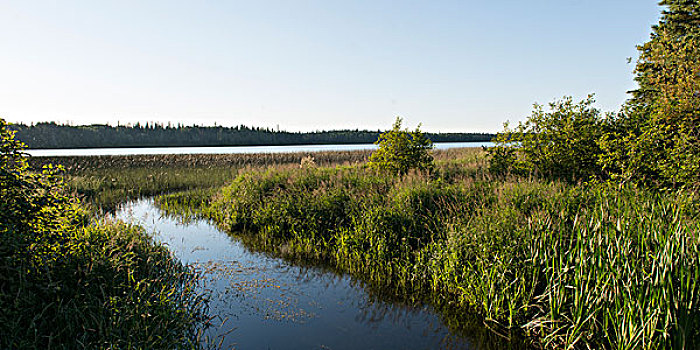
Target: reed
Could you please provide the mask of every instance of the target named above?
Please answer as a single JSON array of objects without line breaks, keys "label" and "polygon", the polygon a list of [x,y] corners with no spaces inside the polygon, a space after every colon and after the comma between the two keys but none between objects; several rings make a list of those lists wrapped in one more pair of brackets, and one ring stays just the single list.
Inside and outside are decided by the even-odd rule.
[{"label": "reed", "polygon": [[172,192],[214,188],[221,187],[243,171],[272,167],[299,167],[303,160],[316,166],[364,163],[369,156],[370,151],[340,151],[336,152],[297,153],[255,154],[207,154],[100,156],[51,157],[29,157],[28,161],[33,169],[40,169],[45,165],[61,166],[64,170],[69,188],[94,208],[112,212],[120,203],[128,200]]},{"label": "reed", "polygon": [[117,222],[103,221],[74,231],[64,243],[50,254],[35,252],[33,257],[42,259],[17,260],[11,264],[3,264],[3,269],[9,269],[22,278],[8,278],[15,282],[6,288],[0,297],[1,313],[0,347],[4,349],[87,349],[105,348],[120,349],[134,348],[153,349],[197,349],[201,347],[199,340],[208,321],[206,300],[198,289],[198,278],[194,271],[173,259],[165,247],[155,244],[141,228]]},{"label": "reed", "polygon": [[[310,155],[304,152],[294,153],[267,153],[245,154],[177,154],[143,155],[89,156],[47,157],[31,157],[27,160],[32,168],[39,169],[46,164],[61,165],[71,174],[77,174],[102,169],[110,170],[129,169],[194,168],[204,169],[215,168],[230,168],[263,167],[287,164],[300,164],[301,159]],[[332,165],[344,163],[358,163],[365,162],[369,157],[372,151],[330,151],[326,152],[315,152],[311,154],[318,165]]]},{"label": "reed", "polygon": [[361,166],[245,171],[210,199],[197,198],[199,211],[252,246],[294,260],[327,264],[358,277],[373,286],[403,297],[430,300],[436,305],[451,304],[464,312],[478,315],[492,330],[507,336],[527,337],[532,346],[547,348],[683,349],[700,342],[700,259],[700,212],[696,193],[660,193],[602,184],[574,185],[517,178],[492,179],[479,165],[477,157],[461,161],[441,161],[432,174],[415,172],[401,178],[382,174]]}]

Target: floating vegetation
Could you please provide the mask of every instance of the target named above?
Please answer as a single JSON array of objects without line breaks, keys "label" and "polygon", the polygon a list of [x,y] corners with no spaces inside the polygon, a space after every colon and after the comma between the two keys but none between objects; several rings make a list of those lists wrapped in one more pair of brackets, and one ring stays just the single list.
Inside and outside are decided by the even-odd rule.
[{"label": "floating vegetation", "polygon": [[[260,315],[264,320],[286,321],[296,323],[304,323],[309,319],[314,318],[315,314],[306,310],[299,303],[297,292],[294,286],[267,275],[265,267],[233,260],[234,261],[213,261],[197,264],[202,274],[204,284],[217,291],[217,295],[213,296],[221,303],[228,304],[237,304],[236,309],[240,310],[247,309],[250,315]],[[221,282],[226,284],[221,286]]]}]

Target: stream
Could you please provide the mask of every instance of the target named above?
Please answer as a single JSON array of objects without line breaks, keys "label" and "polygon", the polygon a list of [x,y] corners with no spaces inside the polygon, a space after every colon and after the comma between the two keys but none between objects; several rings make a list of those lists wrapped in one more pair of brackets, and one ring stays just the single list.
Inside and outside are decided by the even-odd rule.
[{"label": "stream", "polygon": [[203,289],[211,292],[210,312],[218,317],[207,331],[207,344],[219,344],[224,349],[474,349],[467,340],[451,333],[429,306],[413,307],[385,302],[369,295],[359,282],[350,277],[321,268],[296,266],[265,254],[249,250],[241,243],[205,220],[188,221],[166,216],[155,206],[152,199],[144,199],[125,204],[114,215],[119,219],[141,225],[154,234],[156,240],[166,245],[178,259],[203,271],[204,276]]}]

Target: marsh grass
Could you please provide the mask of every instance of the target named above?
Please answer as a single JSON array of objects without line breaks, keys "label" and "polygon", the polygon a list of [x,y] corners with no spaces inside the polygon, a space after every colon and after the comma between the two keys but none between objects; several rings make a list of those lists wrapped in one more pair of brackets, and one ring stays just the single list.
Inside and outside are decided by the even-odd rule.
[{"label": "marsh grass", "polygon": [[85,201],[94,207],[109,212],[114,210],[119,204],[129,200],[171,192],[213,188],[222,186],[231,179],[238,175],[238,169],[232,168],[162,168],[158,169],[136,168],[129,168],[125,169],[101,169],[71,174],[67,176],[69,189],[73,191]]},{"label": "marsh grass", "polygon": [[[220,187],[229,182],[241,172],[270,167],[299,167],[304,159],[309,157],[309,153],[271,153],[269,154],[193,154],[102,156],[44,157],[33,157],[27,158],[32,169],[40,169],[45,165],[61,166],[64,170],[69,188],[95,208],[109,212],[114,210],[120,203],[138,198],[172,192],[205,189]],[[362,163],[368,159],[370,151],[339,151],[335,152],[317,152],[313,154],[314,165],[321,166]]]},{"label": "marsh grass", "polygon": [[[377,173],[363,166],[319,168],[255,170],[242,173],[210,199],[196,198],[202,213],[229,231],[237,233],[247,244],[294,261],[311,261],[331,265],[391,294],[422,300],[479,316],[492,331],[507,337],[527,337],[532,346],[547,348],[688,349],[699,342],[700,303],[700,224],[697,194],[680,192],[656,193],[632,188],[612,187],[604,184],[574,185],[510,177],[490,178],[476,152],[473,157],[441,161],[432,174],[416,172],[400,177]],[[164,203],[186,203],[181,196],[162,199]]]},{"label": "marsh grass", "polygon": [[[76,173],[101,169],[111,170],[132,168],[136,169],[183,168],[230,168],[263,167],[290,164],[299,164],[304,157],[308,157],[310,153],[302,152],[296,153],[268,153],[246,154],[176,154],[142,155],[92,156],[46,157],[29,157],[29,163],[32,168],[39,169],[46,164],[61,165],[70,173]],[[332,165],[344,163],[362,163],[368,159],[372,151],[330,151],[326,152],[313,152],[313,158],[318,165]]]},{"label": "marsh grass", "polygon": [[[509,176],[491,176],[482,150],[476,149],[433,151],[436,164],[431,173],[414,172],[398,177],[367,170],[360,156],[344,154],[326,162],[315,153],[314,162],[301,166],[303,155],[293,158],[250,155],[247,162],[229,164],[226,157],[189,156],[131,159],[96,159],[93,167],[88,158],[66,163],[72,188],[98,202],[118,202],[130,197],[188,191],[158,197],[157,202],[170,214],[207,217],[238,236],[246,245],[304,264],[322,264],[350,274],[365,282],[368,290],[408,302],[428,302],[443,313],[446,323],[457,330],[481,334],[477,340],[484,348],[498,348],[490,338],[525,338],[531,346],[547,348],[688,349],[700,341],[699,271],[700,223],[697,193],[687,192],[661,193],[603,184],[575,185]],[[510,347],[521,348],[516,341]]]},{"label": "marsh grass", "polygon": [[5,213],[0,228],[0,322],[0,349],[95,349],[104,348],[193,349],[200,348],[199,338],[208,325],[207,300],[198,289],[199,280],[195,271],[176,260],[164,246],[158,244],[139,227],[105,219],[95,220],[73,199],[63,195],[59,183],[50,187],[28,188],[37,191],[33,195],[26,189],[21,197],[8,195],[5,208],[17,208],[16,203],[30,210]]},{"label": "marsh grass", "polygon": [[197,292],[198,278],[192,270],[173,259],[165,247],[155,244],[140,227],[103,220],[98,223],[64,233],[67,237],[62,244],[45,253],[36,252],[32,255],[2,266],[11,273],[21,276],[0,295],[1,313],[0,347],[4,349],[125,349],[129,348],[150,349],[196,349],[200,347],[199,339],[208,320],[206,299]]}]

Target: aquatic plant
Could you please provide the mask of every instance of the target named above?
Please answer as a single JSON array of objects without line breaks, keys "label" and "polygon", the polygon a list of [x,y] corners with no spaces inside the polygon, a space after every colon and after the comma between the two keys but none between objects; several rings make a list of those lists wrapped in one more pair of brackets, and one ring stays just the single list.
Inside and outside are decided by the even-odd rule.
[{"label": "aquatic plant", "polygon": [[411,173],[399,178],[362,167],[319,168],[244,172],[206,204],[202,211],[229,231],[239,232],[247,243],[293,260],[316,261],[332,265],[396,295],[449,301],[466,312],[477,313],[491,329],[503,334],[527,335],[532,344],[547,348],[685,348],[699,341],[700,303],[700,235],[698,201],[695,194],[681,192],[669,194],[600,185],[579,186],[514,178],[492,181],[477,171],[441,172],[438,166],[434,174]]}]

